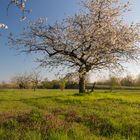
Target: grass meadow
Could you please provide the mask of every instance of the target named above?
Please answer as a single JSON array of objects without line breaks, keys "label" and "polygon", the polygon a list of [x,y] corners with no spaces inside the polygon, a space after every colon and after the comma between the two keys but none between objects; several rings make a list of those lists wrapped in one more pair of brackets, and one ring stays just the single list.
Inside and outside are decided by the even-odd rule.
[{"label": "grass meadow", "polygon": [[81,95],[75,94],[79,92],[76,90],[67,90],[63,91],[55,90],[38,90],[34,92],[33,90],[8,90],[0,90],[0,140],[128,140],[140,140],[140,90],[117,90],[112,92],[100,90],[95,91],[95,92],[88,95]]}]

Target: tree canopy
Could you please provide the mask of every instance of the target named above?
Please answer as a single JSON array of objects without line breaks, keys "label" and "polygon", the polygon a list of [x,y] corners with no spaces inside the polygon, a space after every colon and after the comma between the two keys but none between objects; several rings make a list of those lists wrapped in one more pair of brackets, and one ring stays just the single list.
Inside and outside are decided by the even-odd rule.
[{"label": "tree canopy", "polygon": [[[10,0],[8,4],[7,5],[7,15],[9,11],[9,7],[12,5],[14,5],[19,8],[22,13],[22,15],[21,20],[25,20],[26,18],[25,13],[29,13],[30,11],[31,10],[27,10],[25,7],[25,4],[27,0]],[[0,23],[0,29],[3,28],[4,29],[8,29],[8,26],[6,24],[2,23]]]},{"label": "tree canopy", "polygon": [[9,8],[11,5],[15,5],[18,9],[19,8],[22,13],[22,15],[21,20],[25,20],[26,18],[25,13],[28,13],[32,10],[27,10],[26,8],[26,4],[27,0],[10,0],[9,4],[8,2],[7,11],[8,14]]},{"label": "tree canopy", "polygon": [[28,53],[33,52],[40,53],[41,51],[41,55],[38,60],[42,66],[49,67],[53,67],[64,66],[72,69],[79,73],[79,92],[81,93],[85,92],[85,77],[88,72],[96,70],[104,69],[123,68],[122,62],[125,62],[129,60],[135,60],[138,58],[139,50],[138,44],[140,40],[139,31],[139,24],[131,24],[125,23],[122,19],[123,13],[129,11],[129,0],[127,3],[123,3],[119,0],[86,0],[88,1],[81,2],[83,7],[83,11],[79,13],[65,19],[61,22],[56,22],[55,24],[51,25],[46,24],[46,19],[42,19],[42,18],[35,22],[30,23],[26,30],[22,33],[20,37],[16,37],[10,36],[10,42],[14,45],[19,46],[23,50]]}]

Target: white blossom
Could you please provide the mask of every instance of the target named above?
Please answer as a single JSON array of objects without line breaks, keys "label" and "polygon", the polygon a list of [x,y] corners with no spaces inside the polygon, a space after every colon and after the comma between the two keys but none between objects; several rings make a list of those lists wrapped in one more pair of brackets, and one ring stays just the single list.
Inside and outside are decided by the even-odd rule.
[{"label": "white blossom", "polygon": [[0,28],[7,29],[8,29],[8,26],[6,24],[0,23]]}]

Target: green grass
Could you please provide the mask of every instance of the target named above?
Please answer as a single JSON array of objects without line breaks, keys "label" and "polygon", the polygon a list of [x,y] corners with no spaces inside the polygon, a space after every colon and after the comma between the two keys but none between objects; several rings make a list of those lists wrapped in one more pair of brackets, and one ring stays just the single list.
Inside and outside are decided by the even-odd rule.
[{"label": "green grass", "polygon": [[111,93],[107,91],[99,90],[93,93],[88,95],[78,96],[75,94],[79,91],[75,90],[66,90],[62,92],[58,90],[38,90],[35,92],[32,90],[0,90],[0,140],[79,140],[119,140],[140,140],[140,91],[136,90],[121,90],[115,91]]}]

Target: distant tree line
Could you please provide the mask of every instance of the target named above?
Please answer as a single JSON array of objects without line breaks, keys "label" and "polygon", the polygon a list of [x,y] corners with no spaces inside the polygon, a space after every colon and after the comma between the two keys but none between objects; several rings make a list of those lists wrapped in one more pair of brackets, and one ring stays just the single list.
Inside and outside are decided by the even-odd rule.
[{"label": "distant tree line", "polygon": [[49,80],[46,78],[42,80],[40,75],[39,73],[34,71],[34,72],[27,74],[29,73],[17,74],[16,76],[12,77],[10,81],[8,82],[1,82],[0,85],[1,90],[3,88],[21,89],[32,89],[36,90],[37,88],[40,89],[60,89],[62,91],[65,89],[78,89],[79,85],[78,87],[78,81],[70,75],[65,75],[67,76],[57,79],[53,80]]},{"label": "distant tree line", "polygon": [[[65,89],[78,89],[79,87],[78,80],[75,76],[69,75],[65,75],[67,76],[57,79],[53,80],[49,80],[46,78],[42,80],[40,74],[36,72],[34,72],[29,74],[25,73],[14,76],[9,82],[1,82],[0,85],[1,90],[3,88],[20,89],[35,89],[33,90],[40,89],[59,89],[62,91]],[[123,87],[129,88],[130,87],[140,87],[140,74],[135,78],[134,78],[130,75],[128,75],[122,78],[122,77],[111,76],[106,80],[100,80],[95,83],[90,83],[87,79],[86,84],[87,91],[91,88],[92,90],[94,84],[95,87],[94,88],[97,89],[110,89],[111,91],[116,88],[119,89]]]},{"label": "distant tree line", "polygon": [[104,85],[119,86],[130,86],[128,87],[135,86],[140,86],[140,75],[139,75],[135,78],[134,78],[130,75],[128,75],[126,76],[122,78],[123,77],[118,77],[112,76],[106,80],[101,80],[96,83],[99,85]]},{"label": "distant tree line", "polygon": [[96,85],[99,85],[96,87],[103,88],[109,88],[111,90],[115,89],[119,89],[123,88],[124,89],[128,89],[132,87],[137,88],[135,87],[140,87],[140,74],[135,77],[137,78],[132,77],[134,76],[128,75],[124,77],[120,77],[112,76],[106,80],[101,80],[97,82],[96,81]]}]

